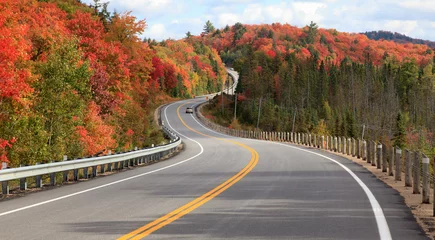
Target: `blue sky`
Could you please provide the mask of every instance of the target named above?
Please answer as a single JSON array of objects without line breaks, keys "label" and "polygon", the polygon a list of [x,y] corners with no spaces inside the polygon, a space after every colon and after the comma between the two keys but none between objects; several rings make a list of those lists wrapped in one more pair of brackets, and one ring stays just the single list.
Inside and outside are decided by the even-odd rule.
[{"label": "blue sky", "polygon": [[[250,24],[255,24],[279,22],[299,26],[304,26],[313,21],[323,28],[334,28],[339,31],[354,32],[359,32],[375,30],[387,30],[402,33],[412,37],[420,38],[435,41],[435,0],[313,0],[309,1],[297,0],[293,1],[271,0],[267,1],[249,0],[184,0],[106,0],[110,2],[109,7],[110,11],[115,10],[119,12],[131,11],[137,18],[146,20],[148,26],[143,36],[159,40],[170,38],[176,39],[183,38],[188,31],[196,35],[201,33],[205,22],[209,20],[219,28],[239,22]],[[90,3],[94,0],[81,0],[85,3]]]}]

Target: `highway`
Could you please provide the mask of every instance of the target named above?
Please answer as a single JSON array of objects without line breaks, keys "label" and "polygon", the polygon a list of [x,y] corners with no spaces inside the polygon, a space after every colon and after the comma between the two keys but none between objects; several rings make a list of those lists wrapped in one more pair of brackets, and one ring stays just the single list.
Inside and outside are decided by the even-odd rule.
[{"label": "highway", "polygon": [[383,183],[362,167],[338,156],[319,150],[287,144],[229,137],[209,130],[200,124],[194,115],[184,113],[186,106],[193,106],[206,99],[200,98],[177,102],[165,107],[162,118],[165,124],[180,134],[186,149],[173,158],[145,167],[141,167],[88,181],[30,194],[22,197],[0,202],[0,239],[169,239],[427,239],[398,193]]}]

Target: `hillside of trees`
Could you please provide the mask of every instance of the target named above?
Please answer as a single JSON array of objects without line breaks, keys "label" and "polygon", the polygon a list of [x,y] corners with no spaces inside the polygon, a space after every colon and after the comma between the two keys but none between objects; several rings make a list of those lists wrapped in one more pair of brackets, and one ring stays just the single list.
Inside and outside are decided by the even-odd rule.
[{"label": "hillside of trees", "polygon": [[[433,65],[434,55],[431,49],[426,45],[402,44],[384,40],[378,41],[368,39],[365,35],[342,33],[335,30],[320,29],[314,22],[303,28],[280,24],[264,25],[245,25],[238,23],[233,26],[204,33],[195,39],[218,49],[224,62],[231,64],[240,72],[239,84],[236,90],[238,94],[237,115],[237,122],[232,122],[234,101],[225,101],[224,112],[221,111],[221,99],[214,99],[210,116],[233,127],[240,127],[239,123],[246,128],[253,128],[257,126],[266,131],[289,131],[308,132],[354,137],[363,137],[382,141],[415,149],[433,150],[435,123],[435,69]],[[261,102],[261,113],[258,123],[257,118]]]},{"label": "hillside of trees", "polygon": [[435,48],[435,42],[432,41],[413,38],[406,36],[406,35],[395,32],[394,33],[389,31],[372,31],[363,33],[361,33],[365,35],[369,38],[375,40],[380,40],[382,39],[387,40],[391,40],[397,43],[406,44],[406,43],[423,44],[428,46],[432,48]]},{"label": "hillside of trees", "polygon": [[300,59],[312,57],[335,65],[340,64],[344,59],[360,63],[369,61],[376,65],[381,65],[386,61],[397,63],[412,59],[419,65],[425,65],[432,61],[433,53],[432,49],[425,45],[411,44],[400,44],[392,41],[382,40],[378,41],[370,39],[363,34],[354,34],[339,32],[334,29],[323,29],[312,23],[303,28],[299,28],[288,24],[280,24],[280,23],[257,25],[249,25],[237,23],[233,26],[227,26],[222,29],[216,29],[212,26],[211,31],[205,30],[201,36],[193,37],[196,41],[201,42],[216,49],[220,54],[223,61],[228,64],[233,64],[237,67],[237,60],[246,55],[248,51],[248,46],[251,46],[254,51],[259,51],[263,52],[272,58],[283,55],[294,54]]},{"label": "hillside of trees", "polygon": [[216,51],[201,43],[192,43],[184,40],[176,41],[169,40],[158,43],[143,41],[138,37],[146,30],[146,21],[137,19],[129,13],[111,13],[107,11],[107,4],[96,0],[94,5],[88,7],[76,0],[47,0],[43,1],[31,0],[0,0],[0,162],[9,162],[12,167],[22,165],[61,160],[63,155],[73,158],[92,155],[110,150],[129,150],[135,147],[142,147],[163,141],[162,133],[152,125],[152,113],[156,106],[173,98],[190,97],[196,94],[214,92],[221,87],[226,75],[222,62]]}]

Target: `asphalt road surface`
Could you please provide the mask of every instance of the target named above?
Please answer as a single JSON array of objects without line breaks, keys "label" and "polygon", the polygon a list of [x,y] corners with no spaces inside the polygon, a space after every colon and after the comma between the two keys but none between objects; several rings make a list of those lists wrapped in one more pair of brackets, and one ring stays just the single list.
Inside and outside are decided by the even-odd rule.
[{"label": "asphalt road surface", "polygon": [[162,117],[166,125],[172,128],[182,135],[186,150],[169,160],[112,175],[36,193],[6,201],[0,202],[0,239],[138,239],[142,238],[157,239],[406,239],[427,239],[398,193],[376,178],[362,167],[345,159],[322,151],[285,144],[230,137],[209,130],[202,126],[193,115],[184,113],[186,106],[197,104],[205,99],[193,99],[172,104],[165,108],[165,113]]}]

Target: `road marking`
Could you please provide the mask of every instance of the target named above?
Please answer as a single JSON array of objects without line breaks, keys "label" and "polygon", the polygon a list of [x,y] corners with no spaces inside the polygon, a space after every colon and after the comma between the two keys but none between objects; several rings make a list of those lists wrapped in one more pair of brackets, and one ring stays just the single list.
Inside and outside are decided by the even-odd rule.
[{"label": "road marking", "polygon": [[392,238],[390,230],[385,216],[381,207],[379,203],[374,195],[364,182],[351,170],[347,167],[338,161],[324,155],[308,150],[293,146],[275,142],[273,143],[276,144],[288,147],[295,149],[313,154],[324,158],[333,162],[337,164],[350,174],[363,190],[367,196],[371,205],[373,213],[374,213],[380,237],[381,240],[391,240]]},{"label": "road marking", "polygon": [[242,170],[232,177],[223,183],[208,192],[188,203],[177,209],[135,230],[117,239],[120,240],[124,240],[128,239],[132,240],[141,239],[147,236],[157,230],[169,224],[185,215],[199,207],[212,199],[224,191],[232,186],[245,176],[255,167],[258,162],[258,153],[253,149],[241,143],[235,141],[219,138],[202,133],[188,126],[180,116],[179,109],[187,103],[186,103],[177,107],[177,114],[183,125],[190,130],[200,135],[232,143],[240,146],[246,149],[251,152],[251,159],[249,163]]},{"label": "road marking", "polygon": [[[295,149],[313,154],[324,158],[333,162],[337,164],[350,174],[363,190],[368,198],[372,208],[373,213],[374,213],[380,237],[381,240],[391,240],[392,238],[390,230],[385,216],[381,207],[379,203],[374,195],[364,182],[351,170],[347,167],[341,163],[331,158],[316,152],[289,145],[276,142],[266,141],[254,139],[250,139],[246,138],[246,140],[253,141],[259,141],[271,143],[276,144]],[[201,123],[194,117],[192,117],[195,121],[204,128],[212,132],[216,133],[220,135],[228,136],[228,135],[220,133],[206,127]]]},{"label": "road marking", "polygon": [[[198,144],[201,150],[198,154],[182,161],[151,171],[126,178],[109,183],[81,191],[66,195],[45,201],[30,205],[12,210],[6,212],[0,213],[0,217],[17,212],[32,208],[50,203],[78,195],[89,192],[99,189],[103,188],[123,182],[137,178],[154,173],[159,172],[166,169],[171,168],[176,166],[194,159],[202,154],[204,150],[201,144],[198,142],[181,134],[172,128],[168,120],[167,122],[170,128],[175,132],[181,136],[194,142]],[[166,109],[171,105],[166,106],[164,112],[165,118],[167,121]]]}]

